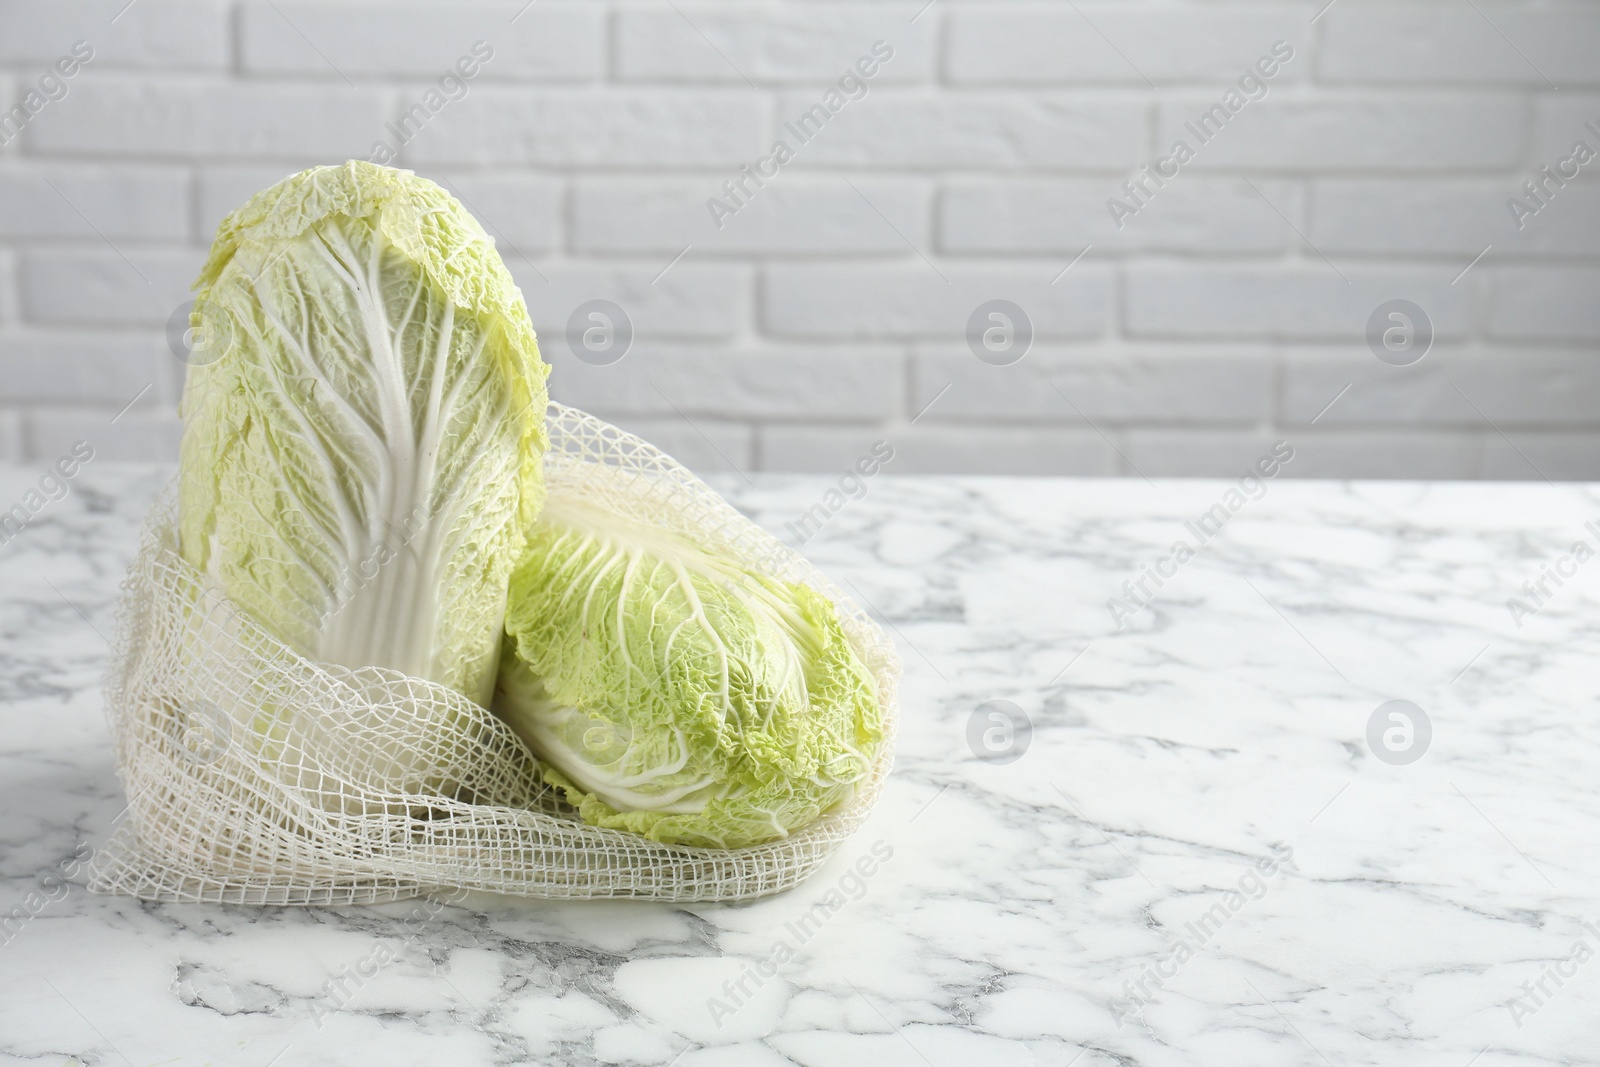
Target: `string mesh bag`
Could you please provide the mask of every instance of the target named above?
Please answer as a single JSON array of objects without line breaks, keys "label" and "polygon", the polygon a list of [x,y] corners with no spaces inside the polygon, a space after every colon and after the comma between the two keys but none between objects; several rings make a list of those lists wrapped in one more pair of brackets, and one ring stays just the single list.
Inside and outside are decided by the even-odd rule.
[{"label": "string mesh bag", "polygon": [[620,517],[658,524],[775,579],[807,584],[837,604],[843,629],[876,683],[885,737],[868,772],[847,801],[780,841],[724,851],[662,844],[628,832],[590,826],[539,775],[535,758],[498,717],[450,688],[385,668],[350,669],[306,660],[239,611],[178,554],[175,485],[154,503],[121,596],[104,694],[118,768],[129,802],[125,816],[91,863],[90,889],[160,901],[292,905],[371,903],[451,890],[477,890],[560,899],[639,898],[673,901],[742,900],[790,889],[814,871],[867,816],[891,768],[899,659],[886,635],[805,559],[740,514],[694,474],[648,443],[573,408],[551,404],[544,477],[552,500],[571,493]]}]

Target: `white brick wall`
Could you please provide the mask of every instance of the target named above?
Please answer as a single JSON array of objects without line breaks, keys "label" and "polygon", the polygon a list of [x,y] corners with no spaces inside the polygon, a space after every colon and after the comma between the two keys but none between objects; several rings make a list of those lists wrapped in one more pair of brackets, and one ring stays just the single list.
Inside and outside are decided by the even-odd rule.
[{"label": "white brick wall", "polygon": [[[1189,475],[1234,473],[1280,437],[1296,443],[1288,476],[1600,477],[1600,159],[1518,228],[1505,202],[1581,139],[1600,153],[1600,3],[1584,0],[1032,0],[440,0],[95,0],[67,5],[0,0],[0,116],[81,39],[95,57],[0,150],[0,459],[41,460],[86,436],[108,458],[172,457],[183,368],[164,338],[219,219],[254,191],[303,166],[361,156],[480,38],[495,49],[462,98],[432,116],[397,161],[447,185],[482,219],[523,288],[553,372],[552,393],[640,431],[702,470],[840,469],[882,437],[895,443],[890,471]],[[1368,315],[1394,297],[1421,304],[1436,330],[1432,351],[1409,368],[1379,363],[1364,338]],[[566,322],[580,304],[601,297],[623,306],[634,325],[633,348],[611,366],[589,366],[568,351]],[[1005,367],[978,360],[965,337],[974,309],[997,298],[1022,306],[1035,336],[1026,358]],[[895,54],[804,144],[786,128],[881,39]],[[1204,145],[1186,129],[1281,39],[1295,50]],[[719,227],[706,203],[782,138],[795,157]],[[1106,201],[1183,137],[1195,156],[1117,226]]]}]

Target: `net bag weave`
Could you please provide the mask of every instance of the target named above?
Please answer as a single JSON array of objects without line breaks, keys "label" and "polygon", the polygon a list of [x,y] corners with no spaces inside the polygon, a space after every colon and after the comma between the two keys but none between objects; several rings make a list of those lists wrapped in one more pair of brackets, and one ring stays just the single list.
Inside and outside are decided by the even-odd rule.
[{"label": "net bag weave", "polygon": [[170,485],[149,512],[137,557],[123,586],[104,691],[119,773],[130,803],[125,816],[91,863],[90,889],[160,901],[290,905],[371,903],[460,888],[566,900],[629,897],[674,901],[741,900],[792,888],[816,869],[867,816],[891,767],[899,659],[883,632],[803,558],[744,517],[689,471],[653,446],[576,409],[551,404],[545,474],[550,495],[577,494],[621,515],[666,526],[776,578],[809,584],[837,602],[846,632],[878,684],[886,741],[852,799],[786,839],[746,849],[720,850],[663,845],[633,834],[586,825],[537,775],[534,757],[497,717],[449,688],[383,668],[351,670],[305,660],[239,612],[176,553],[176,491]]}]

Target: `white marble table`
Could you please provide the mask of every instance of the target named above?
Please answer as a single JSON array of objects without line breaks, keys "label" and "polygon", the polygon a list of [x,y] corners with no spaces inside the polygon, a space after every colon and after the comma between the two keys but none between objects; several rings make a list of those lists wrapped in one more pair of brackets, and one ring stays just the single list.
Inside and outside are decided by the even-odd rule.
[{"label": "white marble table", "polygon": [[[1600,521],[1600,491],[1580,486],[1271,483],[1139,607],[1118,629],[1106,604],[1192,534],[1185,525],[1224,498],[1228,483],[877,478],[865,499],[849,503],[805,550],[891,624],[907,665],[898,767],[879,810],[832,864],[795,893],[741,906],[559,903],[486,897],[329,910],[157,905],[90,895],[53,877],[103,839],[123,805],[101,716],[98,680],[116,587],[142,510],[165,472],[90,465],[0,556],[0,916],[0,1065],[649,1064],[1164,1065],[1405,1064],[1449,1067],[1600,1063],[1600,861],[1592,847],[1600,821],[1600,564],[1586,561],[1527,618],[1514,621],[1506,603]],[[721,479],[738,506],[776,531],[822,495],[826,478]],[[973,712],[993,700],[1012,701],[1033,724],[1027,750],[1003,765],[978,759],[967,741]],[[1432,722],[1426,753],[1408,765],[1366,739],[1373,712],[1395,698],[1414,702]],[[783,939],[794,953],[727,1013],[708,1007]],[[802,943],[786,930],[831,889],[852,898]],[[0,476],[0,509],[21,498],[40,471],[12,468]],[[893,854],[858,883],[848,871],[875,848]]]}]

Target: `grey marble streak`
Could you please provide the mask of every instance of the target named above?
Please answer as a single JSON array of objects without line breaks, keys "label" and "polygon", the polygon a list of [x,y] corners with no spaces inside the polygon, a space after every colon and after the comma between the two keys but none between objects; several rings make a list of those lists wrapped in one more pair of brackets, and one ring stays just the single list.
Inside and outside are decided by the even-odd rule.
[{"label": "grey marble streak", "polygon": [[[872,820],[811,883],[785,896],[737,906],[545,902],[492,897],[318,910],[153,905],[66,888],[0,931],[0,1065],[463,1063],[1102,1065],[1399,1063],[1448,1067],[1600,1063],[1600,932],[1596,857],[1600,563],[1589,563],[1518,628],[1504,602],[1600,519],[1600,492],[1583,486],[1272,483],[1118,629],[1105,604],[1187,534],[1184,524],[1221,499],[1226,483],[878,477],[804,548],[826,572],[888,624],[906,661],[898,768]],[[168,472],[92,465],[0,557],[0,916],[36,896],[74,852],[103,840],[124,805],[101,715],[98,680],[118,584],[144,509]],[[716,482],[742,510],[776,532],[822,496],[827,478],[729,476]],[[1364,738],[1374,708],[1396,697],[1421,705],[1433,722],[1431,749],[1408,767],[1379,761]],[[1009,766],[981,762],[967,746],[969,717],[994,699],[1014,701],[1033,722],[1030,748]],[[39,472],[0,472],[0,508],[20,497]],[[893,856],[859,882],[849,870],[876,845]],[[812,910],[832,889],[848,900],[838,911]]]}]

